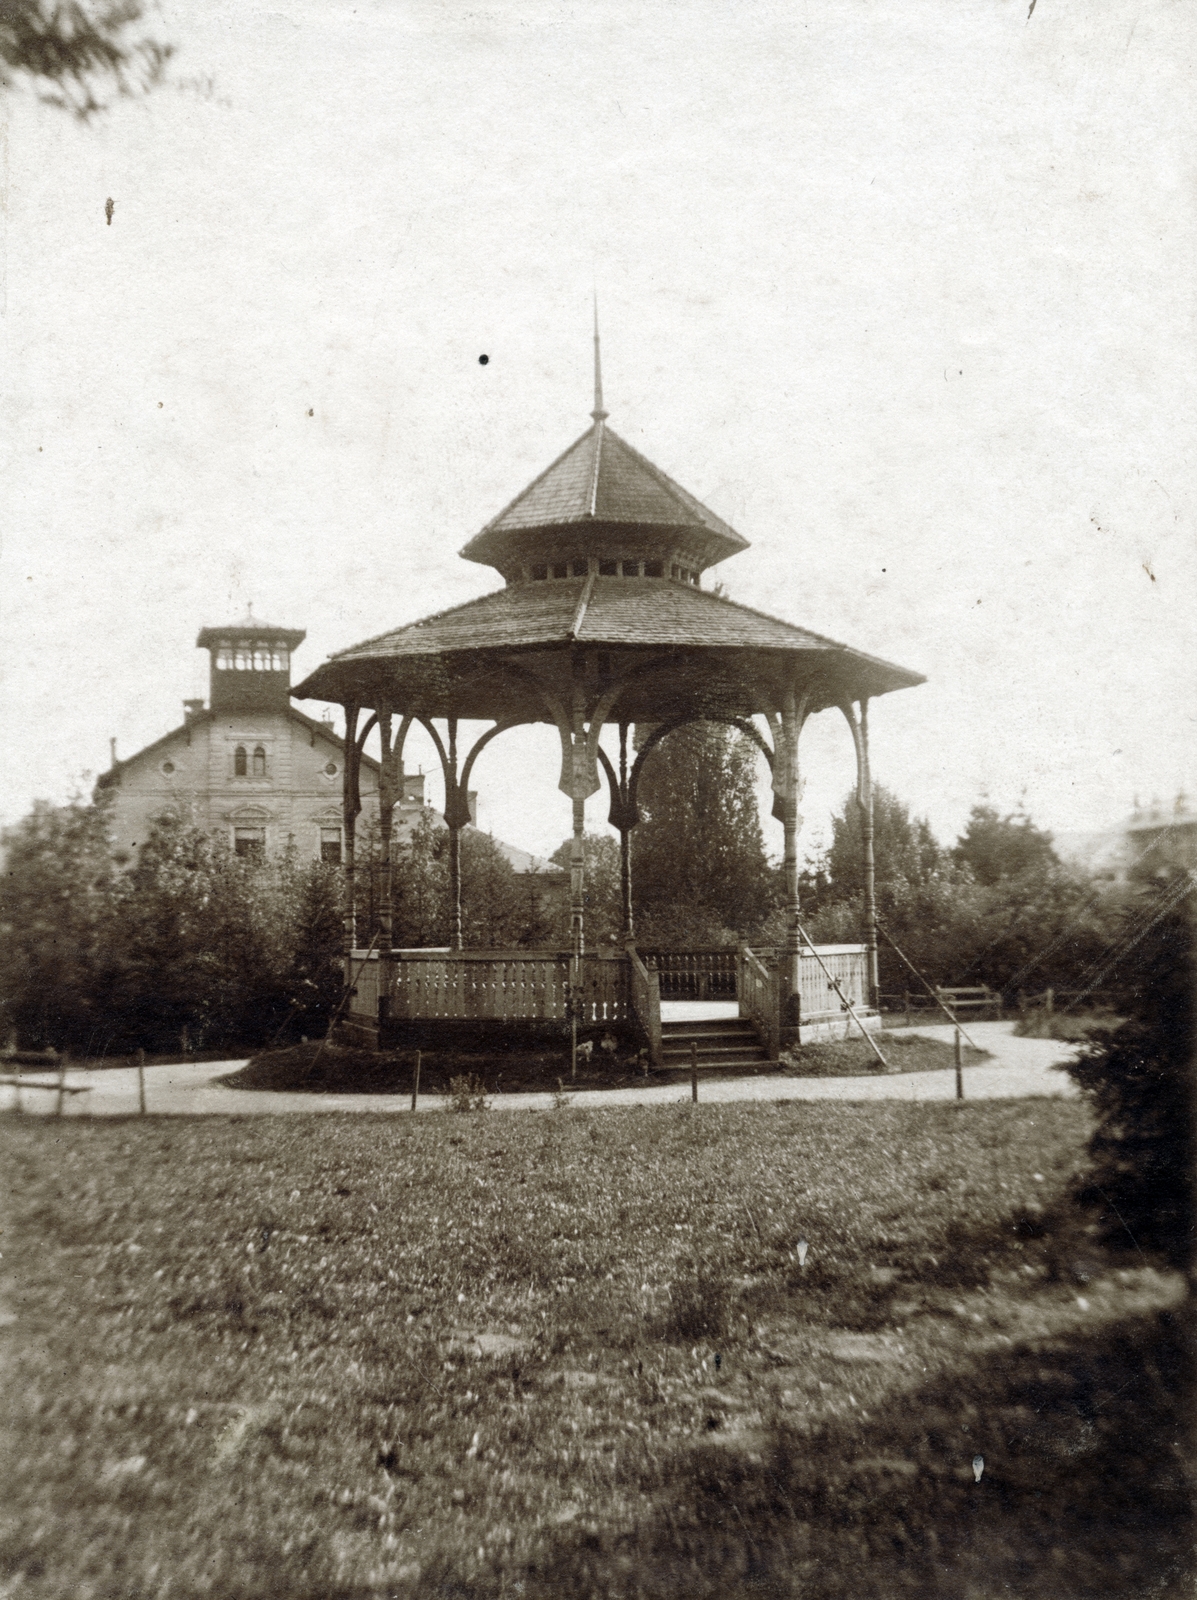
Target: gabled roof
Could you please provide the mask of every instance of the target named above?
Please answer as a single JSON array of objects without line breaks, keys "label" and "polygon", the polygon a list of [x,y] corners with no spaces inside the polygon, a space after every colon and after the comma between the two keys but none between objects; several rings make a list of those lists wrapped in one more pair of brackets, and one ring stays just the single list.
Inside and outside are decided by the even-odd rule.
[{"label": "gabled roof", "polygon": [[[98,776],[95,786],[97,791],[111,787],[119,778],[121,772],[147,756],[160,751],[199,725],[218,720],[226,714],[207,711],[198,714],[129,756],[116,761],[112,767]],[[287,706],[277,711],[263,714],[283,716],[308,730],[319,734],[338,750],[344,751],[344,741],[328,723],[310,717],[295,707]],[[376,771],[379,763],[363,751],[362,765]]]},{"label": "gabled roof", "polygon": [[617,526],[701,531],[711,560],[721,560],[748,547],[748,542],[718,516],[618,436],[600,418],[459,552],[467,559],[493,565],[510,534],[535,529],[564,529],[596,524]]}]

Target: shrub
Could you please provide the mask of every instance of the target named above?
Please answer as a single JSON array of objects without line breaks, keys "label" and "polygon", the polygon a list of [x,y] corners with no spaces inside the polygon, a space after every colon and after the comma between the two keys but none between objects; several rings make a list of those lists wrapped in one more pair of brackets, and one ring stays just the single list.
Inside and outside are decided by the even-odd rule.
[{"label": "shrub", "polygon": [[731,1298],[730,1286],[726,1274],[711,1261],[679,1261],[671,1289],[664,1330],[666,1339],[684,1341],[718,1338],[727,1332]]},{"label": "shrub", "polygon": [[1139,1247],[1160,1252],[1176,1267],[1191,1261],[1192,1221],[1194,986],[1193,919],[1190,894],[1162,915],[1150,904],[1131,909],[1125,936],[1138,942],[1128,947],[1114,985],[1115,1008],[1127,1020],[1115,1031],[1102,1030],[1067,1069],[1094,1104],[1098,1121],[1089,1146],[1092,1165],[1080,1191],[1081,1200],[1102,1212],[1102,1232],[1109,1238],[1130,1236]]},{"label": "shrub", "polygon": [[450,1079],[449,1089],[451,1109],[456,1112],[485,1111],[488,1107],[484,1080],[475,1073],[456,1075]]}]

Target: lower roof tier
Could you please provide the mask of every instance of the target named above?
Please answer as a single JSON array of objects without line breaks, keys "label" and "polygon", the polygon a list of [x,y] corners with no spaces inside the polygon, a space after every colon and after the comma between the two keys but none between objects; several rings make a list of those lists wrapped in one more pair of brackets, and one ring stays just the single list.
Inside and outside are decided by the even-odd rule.
[{"label": "lower roof tier", "polygon": [[605,577],[592,572],[586,578],[521,583],[394,630],[333,655],[292,692],[297,696],[427,715],[479,719],[549,720],[541,686],[582,687],[590,704],[622,687],[610,710],[612,719],[655,722],[705,698],[712,707],[736,716],[780,709],[789,690],[810,691],[809,709],[887,693],[924,682],[924,676],[688,584],[644,578]]}]

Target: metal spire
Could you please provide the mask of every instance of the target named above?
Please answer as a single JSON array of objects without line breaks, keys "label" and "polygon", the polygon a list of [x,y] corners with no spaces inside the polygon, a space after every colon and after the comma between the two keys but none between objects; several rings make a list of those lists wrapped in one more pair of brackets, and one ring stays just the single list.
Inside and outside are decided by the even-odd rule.
[{"label": "metal spire", "polygon": [[597,310],[597,295],[594,296],[594,389],[595,403],[591,415],[596,423],[602,423],[610,414],[604,409],[603,403],[600,346]]}]

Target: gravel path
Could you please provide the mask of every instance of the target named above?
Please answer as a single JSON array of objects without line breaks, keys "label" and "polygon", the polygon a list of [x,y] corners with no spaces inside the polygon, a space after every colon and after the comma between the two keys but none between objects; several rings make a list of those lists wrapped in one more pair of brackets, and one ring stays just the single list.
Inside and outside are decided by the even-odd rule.
[{"label": "gravel path", "polygon": [[[145,1072],[147,1111],[157,1115],[250,1115],[301,1112],[410,1113],[410,1094],[347,1095],[235,1090],[216,1081],[245,1065],[244,1060],[146,1067]],[[955,1092],[954,1071],[948,1070],[867,1077],[793,1078],[781,1074],[699,1082],[699,1102],[808,1100],[879,1101],[898,1100],[923,1101],[953,1099]],[[970,1023],[969,1034],[993,1059],[964,1069],[965,1099],[981,1099],[1066,1096],[1078,1093],[1072,1080],[1055,1067],[1069,1057],[1074,1047],[1054,1041],[1013,1037],[1013,1022]],[[138,1111],[137,1069],[115,1069],[68,1072],[68,1085],[90,1084],[89,1092],[65,1096],[64,1116],[133,1115]],[[687,1082],[614,1090],[583,1090],[569,1095],[569,1104],[585,1108],[688,1102],[691,1090]],[[48,1074],[34,1072],[19,1093],[23,1112],[53,1114],[57,1098]],[[552,1097],[546,1093],[515,1093],[492,1097],[490,1104],[495,1111],[551,1109]],[[894,1031],[951,1041],[951,1026],[931,1026]],[[446,1109],[446,1096],[421,1096],[421,1113]],[[15,1110],[16,1089],[0,1085],[0,1110]]]}]

